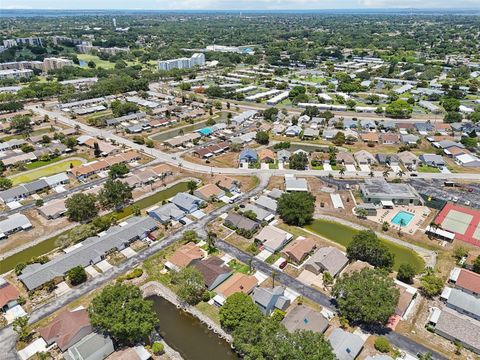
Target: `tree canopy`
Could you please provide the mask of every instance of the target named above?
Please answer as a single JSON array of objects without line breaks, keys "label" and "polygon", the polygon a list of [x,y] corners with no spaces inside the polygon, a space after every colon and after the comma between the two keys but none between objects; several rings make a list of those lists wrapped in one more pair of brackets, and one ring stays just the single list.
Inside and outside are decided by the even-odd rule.
[{"label": "tree canopy", "polygon": [[379,267],[387,269],[392,269],[394,262],[394,255],[380,240],[372,230],[365,230],[359,232],[354,236],[352,242],[347,247],[347,255],[349,259],[356,260],[365,261],[376,267]]},{"label": "tree canopy", "polygon": [[220,314],[220,322],[223,328],[232,331],[242,324],[246,323],[250,323],[250,324],[259,322],[263,316],[258,307],[253,301],[251,297],[244,293],[238,292],[228,297],[223,305],[220,309],[219,316]]},{"label": "tree canopy", "polygon": [[284,222],[290,225],[301,226],[308,224],[312,221],[315,207],[315,198],[310,192],[292,192],[290,193],[285,193],[278,199],[277,206],[277,211]]},{"label": "tree canopy", "polygon": [[139,342],[145,341],[158,323],[157,316],[153,310],[152,306],[152,302],[144,299],[139,288],[132,285],[116,284],[105,287],[100,294],[94,298],[88,308],[90,319],[92,326],[100,331],[107,333],[118,342],[125,345],[134,345]]},{"label": "tree canopy", "polygon": [[173,275],[172,279],[172,283],[176,285],[177,289],[177,293],[178,297],[187,303],[191,305],[195,305],[201,301],[206,290],[204,278],[202,274],[199,270],[194,267],[187,267],[182,269],[178,272]]},{"label": "tree canopy", "polygon": [[378,269],[364,269],[359,272],[355,272],[350,275],[346,275],[338,280],[333,289],[333,294],[336,298],[340,315],[353,322],[372,324],[386,324],[390,316],[394,314],[397,304],[399,296],[399,292],[394,282],[385,271]]},{"label": "tree canopy", "polygon": [[98,209],[96,205],[97,199],[95,195],[91,194],[79,193],[75,193],[70,197],[66,199],[65,204],[68,213],[66,213],[70,220],[77,221],[86,221],[91,219],[95,217],[98,213]]},{"label": "tree canopy", "polygon": [[102,189],[99,194],[99,200],[102,207],[107,208],[114,208],[118,209],[125,205],[128,200],[132,199],[132,191],[130,187],[126,184],[119,180],[108,179],[105,183]]}]

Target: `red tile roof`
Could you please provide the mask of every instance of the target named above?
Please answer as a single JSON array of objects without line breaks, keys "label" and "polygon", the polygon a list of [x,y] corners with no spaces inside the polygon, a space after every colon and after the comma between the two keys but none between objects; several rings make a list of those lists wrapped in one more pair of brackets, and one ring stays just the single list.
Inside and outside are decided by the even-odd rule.
[{"label": "red tile roof", "polygon": [[475,273],[471,271],[465,269],[461,269],[460,273],[455,283],[458,287],[468,290],[475,293],[480,294],[480,274]]},{"label": "red tile roof", "polygon": [[20,295],[18,291],[12,284],[8,283],[0,288],[0,309],[11,301],[17,299]]}]

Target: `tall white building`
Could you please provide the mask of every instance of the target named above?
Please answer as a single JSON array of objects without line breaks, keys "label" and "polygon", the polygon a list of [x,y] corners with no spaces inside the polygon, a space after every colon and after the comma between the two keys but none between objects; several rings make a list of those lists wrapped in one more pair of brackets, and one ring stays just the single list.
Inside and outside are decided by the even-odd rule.
[{"label": "tall white building", "polygon": [[169,71],[173,69],[189,69],[196,66],[205,66],[205,57],[203,53],[195,53],[189,58],[184,57],[184,58],[173,59],[161,61],[158,62],[158,69],[160,70]]},{"label": "tall white building", "polygon": [[69,59],[51,57],[49,58],[45,58],[43,61],[43,70],[46,72],[50,71],[48,70],[53,70],[62,68],[65,66],[73,66],[73,61]]}]

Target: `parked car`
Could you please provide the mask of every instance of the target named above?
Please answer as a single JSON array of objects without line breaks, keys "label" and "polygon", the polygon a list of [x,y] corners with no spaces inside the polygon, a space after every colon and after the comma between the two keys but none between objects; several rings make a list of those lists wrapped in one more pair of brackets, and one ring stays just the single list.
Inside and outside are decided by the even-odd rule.
[{"label": "parked car", "polygon": [[284,269],[287,265],[288,263],[287,261],[283,261],[279,266],[280,269]]}]

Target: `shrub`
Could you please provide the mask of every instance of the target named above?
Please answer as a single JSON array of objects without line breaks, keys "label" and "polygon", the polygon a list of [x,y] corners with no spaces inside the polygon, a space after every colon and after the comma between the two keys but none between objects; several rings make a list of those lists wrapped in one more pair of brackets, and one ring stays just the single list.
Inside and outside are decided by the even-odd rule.
[{"label": "shrub", "polygon": [[163,343],[159,342],[154,342],[152,346],[152,352],[156,355],[162,354],[164,351],[164,347]]},{"label": "shrub", "polygon": [[374,345],[375,349],[383,353],[387,353],[390,352],[391,348],[391,346],[389,342],[386,338],[382,337],[378,337],[375,341]]}]

